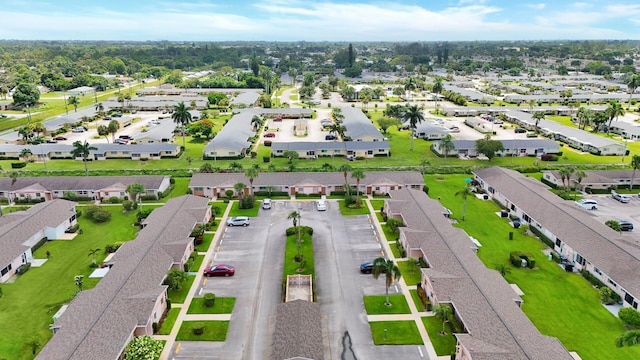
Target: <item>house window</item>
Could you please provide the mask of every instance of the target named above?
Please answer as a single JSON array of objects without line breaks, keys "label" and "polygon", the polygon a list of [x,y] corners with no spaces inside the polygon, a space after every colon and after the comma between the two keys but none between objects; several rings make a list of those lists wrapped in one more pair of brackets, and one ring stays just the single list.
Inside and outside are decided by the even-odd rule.
[{"label": "house window", "polygon": [[203,191],[203,187],[194,187],[194,191]]},{"label": "house window", "polygon": [[373,150],[368,150],[367,153],[369,155],[373,155]]},{"label": "house window", "polygon": [[576,262],[584,266],[586,263],[585,259],[580,255],[581,254],[576,253]]},{"label": "house window", "polygon": [[531,219],[527,214],[523,214],[523,218],[526,222],[530,222],[531,220]]},{"label": "house window", "polygon": [[594,268],[594,270],[598,275],[602,275],[602,272],[598,269],[600,268]]},{"label": "house window", "polygon": [[3,268],[0,272],[1,276],[3,276],[7,274],[12,268],[12,266],[10,263],[7,267]]},{"label": "house window", "polygon": [[562,242],[561,241],[560,239],[556,239],[555,244],[557,245],[555,246],[561,247]]},{"label": "house window", "polygon": [[81,195],[87,195],[88,193],[88,191],[84,190],[80,190],[77,192]]},{"label": "house window", "polygon": [[635,300],[633,296],[625,292],[625,295],[624,300],[629,304],[633,304]]},{"label": "house window", "polygon": [[514,204],[511,204],[510,209],[515,212],[516,210],[516,208]]},{"label": "house window", "polygon": [[617,287],[617,283],[612,280],[613,279],[608,278],[608,282],[612,285],[613,285],[614,288]]},{"label": "house window", "polygon": [[42,196],[41,193],[36,193],[35,196],[37,197],[41,197]]}]

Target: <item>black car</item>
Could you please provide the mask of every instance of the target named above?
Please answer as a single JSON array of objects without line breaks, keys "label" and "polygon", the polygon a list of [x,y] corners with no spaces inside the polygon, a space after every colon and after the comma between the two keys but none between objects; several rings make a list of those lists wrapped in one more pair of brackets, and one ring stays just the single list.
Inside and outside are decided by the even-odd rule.
[{"label": "black car", "polygon": [[325,140],[335,140],[338,138],[334,135],[328,134],[330,135],[326,135],[325,138]]},{"label": "black car", "polygon": [[620,230],[623,231],[632,231],[634,227],[633,228],[633,223],[629,222],[631,221],[622,220],[620,222],[619,220]]},{"label": "black car", "polygon": [[365,262],[360,265],[360,272],[366,274],[371,274],[373,269],[373,262]]},{"label": "black car", "polygon": [[526,133],[526,130],[522,128],[515,128],[514,131],[516,133]]}]

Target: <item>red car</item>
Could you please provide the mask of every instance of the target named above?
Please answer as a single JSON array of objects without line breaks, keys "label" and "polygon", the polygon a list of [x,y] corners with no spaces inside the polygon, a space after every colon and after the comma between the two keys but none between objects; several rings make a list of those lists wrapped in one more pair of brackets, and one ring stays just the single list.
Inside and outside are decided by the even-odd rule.
[{"label": "red car", "polygon": [[204,271],[204,276],[233,276],[235,272],[235,268],[233,266],[224,264],[218,264],[213,266],[207,267]]},{"label": "red car", "polygon": [[271,138],[277,137],[276,136],[276,134],[274,133],[268,133],[264,134],[264,137]]},{"label": "red car", "polygon": [[276,122],[280,122],[282,121],[282,117],[277,117],[272,121]]},{"label": "red car", "polygon": [[67,140],[67,138],[62,136],[57,136],[52,139],[58,141],[63,141]]}]

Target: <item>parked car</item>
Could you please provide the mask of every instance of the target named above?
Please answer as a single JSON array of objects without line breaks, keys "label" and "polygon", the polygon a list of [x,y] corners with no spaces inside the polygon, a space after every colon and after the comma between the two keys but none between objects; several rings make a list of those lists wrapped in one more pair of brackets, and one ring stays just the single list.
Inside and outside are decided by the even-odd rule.
[{"label": "parked car", "polygon": [[58,142],[57,140],[53,139],[49,139],[45,141],[47,142],[46,143],[54,144]]},{"label": "parked car", "polygon": [[575,202],[577,203],[577,204],[586,209],[590,210],[594,210],[598,208],[598,202],[592,199],[582,199]]},{"label": "parked car", "polygon": [[[360,265],[360,272],[366,274],[371,274],[373,270],[373,262],[365,262]],[[384,270],[383,271],[384,273]]]},{"label": "parked car", "polygon": [[74,133],[83,133],[85,131],[84,127],[75,127],[77,128],[73,128],[72,131]]},{"label": "parked car", "polygon": [[619,223],[621,232],[622,231],[632,231],[634,227],[633,225],[634,224],[629,221],[624,220],[620,220]]},{"label": "parked car", "polygon": [[235,273],[235,269],[233,266],[225,264],[218,264],[205,268],[203,275],[208,277],[211,276],[226,276],[224,277],[233,276]]},{"label": "parked car", "polygon": [[58,141],[63,141],[67,140],[67,138],[63,136],[57,136],[52,139]]},{"label": "parked car", "polygon": [[0,118],[4,118],[3,119],[8,117],[8,116],[4,114],[0,114]]},{"label": "parked car", "polygon": [[110,121],[108,120],[112,120],[112,117],[110,116],[106,116],[102,118],[104,119],[102,120]]},{"label": "parked car", "polygon": [[514,131],[516,133],[526,133],[527,131],[525,129],[521,128],[515,128]]},{"label": "parked car", "polygon": [[124,116],[120,113],[113,113],[111,116],[115,118],[118,117],[118,118]]},{"label": "parked car", "polygon": [[271,138],[277,137],[276,136],[276,134],[274,133],[268,133],[264,134],[264,137]]},{"label": "parked car", "polygon": [[249,218],[245,216],[239,216],[237,217],[232,217],[228,219],[227,218],[226,224],[231,227],[236,226],[249,226],[250,222]]},{"label": "parked car", "polygon": [[280,122],[282,121],[282,117],[279,116],[275,118],[272,120],[275,122]]},{"label": "parked car", "polygon": [[116,145],[117,144],[120,144],[125,145],[129,143],[129,140],[127,139],[123,139],[119,138],[115,140]]},{"label": "parked car", "polygon": [[120,134],[119,139],[132,140],[133,140],[133,137],[129,135],[121,135]]},{"label": "parked car", "polygon": [[452,132],[460,132],[460,128],[457,126],[453,126],[449,128],[449,131]]},{"label": "parked car", "polygon": [[335,140],[338,138],[335,135],[329,134],[325,136],[325,140]]},{"label": "parked car", "polygon": [[271,209],[272,205],[271,204],[271,199],[270,199],[267,198],[262,200],[262,209],[268,210]]},{"label": "parked car", "polygon": [[630,198],[628,195],[620,194],[612,190],[611,194],[614,199],[622,203],[629,203],[630,199]]},{"label": "parked car", "polygon": [[316,203],[316,209],[319,211],[326,211],[327,209],[327,204],[325,200],[317,200]]}]

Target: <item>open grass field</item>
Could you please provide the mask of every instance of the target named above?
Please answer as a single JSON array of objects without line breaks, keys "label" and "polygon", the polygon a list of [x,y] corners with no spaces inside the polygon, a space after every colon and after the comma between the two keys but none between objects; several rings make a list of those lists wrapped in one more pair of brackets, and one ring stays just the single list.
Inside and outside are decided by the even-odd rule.
[{"label": "open grass field", "polygon": [[415,322],[413,321],[381,321],[377,322],[369,322],[370,327],[372,334],[374,345],[422,345],[423,342]]},{"label": "open grass field", "polygon": [[[386,295],[364,296],[364,303],[365,309],[368,315],[393,314],[409,314],[411,313],[407,302],[404,295],[398,294],[389,295],[390,306],[385,305]],[[380,281],[384,281],[384,274],[379,279]]]},{"label": "open grass field", "polygon": [[[499,211],[499,207],[491,201],[484,201],[468,197],[466,220],[457,225],[479,241],[483,245],[477,254],[487,267],[494,268],[499,264],[509,264],[508,257],[511,251],[519,250],[535,254],[537,261],[537,269],[523,269],[510,267],[510,272],[505,276],[508,282],[515,283],[525,292],[523,310],[540,331],[544,334],[556,337],[570,350],[575,351],[584,359],[640,359],[640,347],[615,348],[615,341],[625,330],[621,322],[601,305],[597,291],[580,275],[566,272],[554,262],[548,261],[541,251],[546,246],[536,239],[522,234],[522,229],[514,230],[504,219],[492,214]],[[440,198],[443,205],[452,210],[454,217],[459,219],[463,200],[453,194],[464,186],[465,175],[425,176],[430,189],[429,197]],[[514,238],[511,242],[507,236],[510,231],[514,231]]]},{"label": "open grass field", "polygon": [[[229,325],[229,321],[184,321],[176,337],[176,341],[225,341]],[[192,327],[196,323],[202,323],[205,327],[204,333],[200,335],[193,334]]]},{"label": "open grass field", "polygon": [[89,289],[95,286],[99,280],[87,278],[93,270],[89,266],[92,261],[88,251],[101,248],[97,258],[99,264],[106,255],[103,251],[106,245],[122,241],[128,241],[135,238],[137,230],[133,225],[136,216],[134,212],[123,213],[121,206],[105,207],[113,216],[108,223],[96,224],[83,217],[78,218],[83,234],[78,235],[72,240],[59,240],[49,241],[34,253],[34,258],[46,258],[45,251],[50,251],[51,257],[42,267],[32,268],[14,282],[0,285],[4,294],[0,302],[0,358],[15,359],[32,359],[31,349],[25,344],[37,340],[42,347],[52,335],[49,325],[52,321],[52,317],[59,308],[74,297],[78,289],[74,282],[74,276],[84,275],[83,288]]}]

